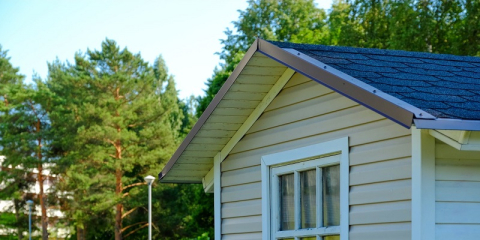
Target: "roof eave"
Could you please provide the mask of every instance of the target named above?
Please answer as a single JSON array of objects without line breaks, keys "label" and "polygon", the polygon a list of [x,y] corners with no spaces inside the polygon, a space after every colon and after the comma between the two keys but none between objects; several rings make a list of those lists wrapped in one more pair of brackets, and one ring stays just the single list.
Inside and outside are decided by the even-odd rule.
[{"label": "roof eave", "polygon": [[450,119],[439,118],[435,119],[414,119],[414,123],[417,129],[425,129],[446,130],[457,130],[476,131],[480,131],[480,120],[470,120]]},{"label": "roof eave", "polygon": [[167,174],[190,143],[213,112],[235,81],[244,68],[255,53],[258,49],[258,45],[259,39],[257,39],[250,47],[247,51],[242,59],[232,73],[211,102],[207,108],[195,124],[191,131],[189,133],[162,170],[158,175],[158,179],[161,180]]}]

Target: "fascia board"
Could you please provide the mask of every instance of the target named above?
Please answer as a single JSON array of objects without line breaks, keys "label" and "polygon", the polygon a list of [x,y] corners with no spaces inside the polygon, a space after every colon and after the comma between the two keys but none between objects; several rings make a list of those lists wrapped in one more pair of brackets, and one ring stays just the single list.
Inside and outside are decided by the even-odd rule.
[{"label": "fascia board", "polygon": [[438,118],[440,119],[429,120],[425,119],[414,119],[414,123],[417,128],[420,129],[425,129],[446,130],[457,130],[476,131],[480,131],[480,121],[476,120],[470,120],[448,119],[442,119]]},{"label": "fascia board", "polygon": [[[358,80],[355,83],[353,78],[345,74],[338,74],[339,71],[334,72],[327,69],[330,67],[315,59],[311,58],[300,52],[296,51],[296,54],[292,52],[278,47],[264,40],[260,39],[258,44],[260,52],[306,76],[355,101],[372,110],[394,121],[407,128],[410,128],[413,122],[414,114],[415,113],[384,98],[385,96],[379,96],[375,90],[370,91],[357,84]],[[422,115],[429,118],[434,118],[429,114],[421,111]]]},{"label": "fascia board", "polygon": [[170,170],[187,147],[216,108],[221,100],[222,100],[239,75],[258,49],[258,43],[259,39],[257,39],[251,46],[245,54],[244,56],[232,73],[204,112],[198,120],[192,129],[170,159],[162,170],[158,175],[159,180],[162,182],[168,182],[162,180]]}]

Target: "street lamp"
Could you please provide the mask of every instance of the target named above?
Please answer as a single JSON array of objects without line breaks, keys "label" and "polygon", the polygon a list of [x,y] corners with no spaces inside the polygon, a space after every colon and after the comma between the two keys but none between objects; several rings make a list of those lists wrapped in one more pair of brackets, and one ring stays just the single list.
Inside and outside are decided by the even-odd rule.
[{"label": "street lamp", "polygon": [[151,200],[152,196],[151,190],[153,181],[155,180],[155,177],[154,177],[150,175],[144,178],[148,185],[148,214],[149,212],[148,219],[148,240],[151,240],[152,238],[152,205]]},{"label": "street lamp", "polygon": [[31,221],[32,207],[34,202],[31,200],[27,200],[26,202],[29,207],[29,240],[31,240]]}]

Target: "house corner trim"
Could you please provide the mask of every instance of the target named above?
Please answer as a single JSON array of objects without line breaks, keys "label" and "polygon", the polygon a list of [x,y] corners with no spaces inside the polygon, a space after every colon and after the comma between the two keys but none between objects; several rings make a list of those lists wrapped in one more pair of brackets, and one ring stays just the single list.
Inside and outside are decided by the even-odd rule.
[{"label": "house corner trim", "polygon": [[428,130],[422,130],[412,126],[412,211],[412,240],[431,240],[435,239],[435,138],[429,134]]}]

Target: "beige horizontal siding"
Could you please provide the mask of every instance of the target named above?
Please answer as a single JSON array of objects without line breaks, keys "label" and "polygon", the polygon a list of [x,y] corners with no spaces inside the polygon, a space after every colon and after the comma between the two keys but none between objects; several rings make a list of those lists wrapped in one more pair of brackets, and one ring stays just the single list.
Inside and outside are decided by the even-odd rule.
[{"label": "beige horizontal siding", "polygon": [[407,200],[411,200],[411,179],[406,179],[408,180],[403,180],[383,182],[360,185],[356,186],[352,186],[350,190],[350,204],[354,205],[371,203],[386,202],[398,201]]},{"label": "beige horizontal siding", "polygon": [[401,158],[403,159],[398,159],[373,163],[360,165],[356,166],[352,166],[350,172],[350,185],[353,186],[357,185],[374,183],[379,182],[383,182],[396,180],[409,179],[411,178],[411,158]]},{"label": "beige horizontal siding", "polygon": [[252,183],[248,184],[232,186],[233,187],[226,187],[222,188],[222,192],[221,197],[222,203],[229,202],[242,201],[256,199],[261,198],[261,183],[259,182],[255,182],[257,183]]},{"label": "beige horizontal siding", "polygon": [[222,239],[225,240],[261,240],[262,238],[262,234],[258,232],[256,233],[250,233],[232,234],[227,234],[222,236]]},{"label": "beige horizontal siding", "polygon": [[224,218],[239,217],[247,216],[256,215],[260,212],[261,212],[261,199],[253,199],[255,200],[250,200],[237,202],[225,203],[222,206],[222,217]]},{"label": "beige horizontal siding", "polygon": [[221,165],[222,177],[222,239],[250,239],[261,238],[261,179],[260,158],[265,155],[349,136],[350,147],[351,179],[350,183],[351,187],[350,201],[351,207],[351,239],[410,239],[411,200],[411,142],[410,131],[374,112],[296,73],[242,139],[234,148]]},{"label": "beige horizontal siding", "polygon": [[[480,235],[480,225],[469,225],[449,224],[437,224],[435,229],[436,231],[436,239],[439,240],[451,240],[455,239],[462,240],[478,240]],[[458,228],[461,227],[461,229]]]},{"label": "beige horizontal siding", "polygon": [[479,239],[480,231],[480,153],[472,151],[460,151],[449,146],[437,140],[436,145],[436,162],[435,205],[436,213],[435,217],[436,225],[436,240],[456,239],[469,240]]},{"label": "beige horizontal siding", "polygon": [[351,206],[350,211],[350,225],[360,225],[376,223],[385,223],[406,222],[411,221],[411,201],[398,201],[394,202],[377,203],[357,205]]},{"label": "beige horizontal siding", "polygon": [[384,224],[378,224],[360,225],[352,226],[350,230],[350,238],[358,240],[403,240],[411,238],[411,222],[404,222],[406,223]]},{"label": "beige horizontal siding", "polygon": [[230,218],[222,219],[222,234],[238,233],[261,232],[262,226],[262,220],[261,215],[258,215],[254,216],[242,217]]}]

